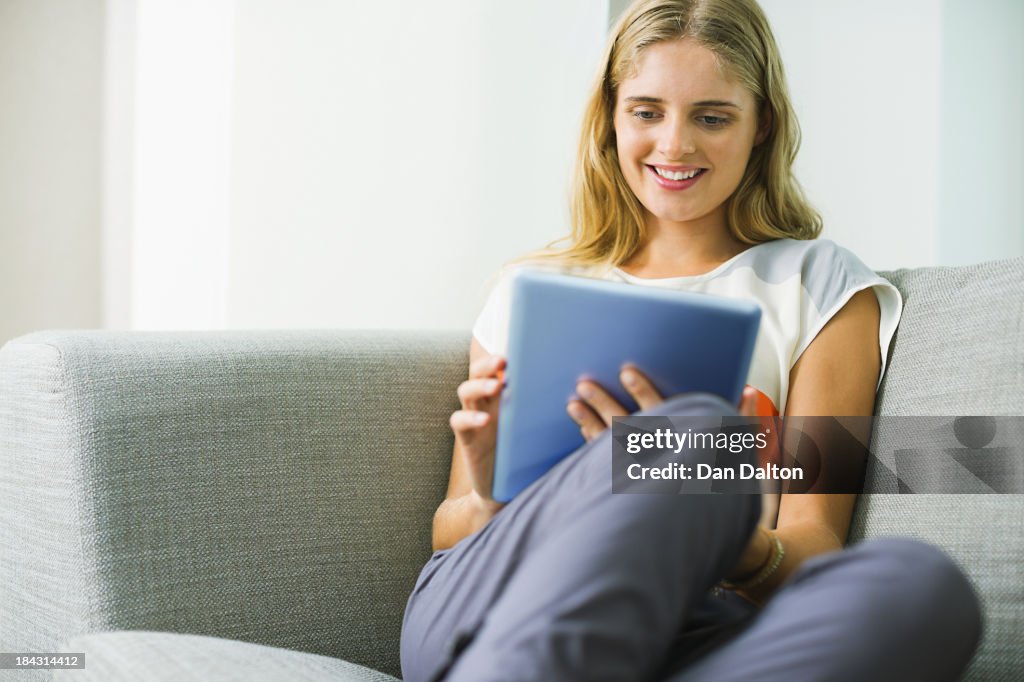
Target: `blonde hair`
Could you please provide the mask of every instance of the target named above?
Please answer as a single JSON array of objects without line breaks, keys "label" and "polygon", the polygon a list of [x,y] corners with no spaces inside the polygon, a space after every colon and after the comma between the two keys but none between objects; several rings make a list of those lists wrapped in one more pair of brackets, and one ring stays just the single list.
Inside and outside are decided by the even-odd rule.
[{"label": "blonde hair", "polygon": [[[642,206],[622,175],[617,156],[613,119],[619,85],[634,74],[640,53],[655,43],[685,38],[693,39],[717,56],[721,66],[753,95],[758,111],[770,110],[772,126],[765,140],[754,148],[739,186],[726,202],[727,225],[734,238],[751,245],[782,238],[815,239],[821,232],[821,217],[807,201],[791,170],[800,144],[800,128],[790,101],[779,51],[765,15],[754,0],[638,0],[626,10],[614,27],[604,53],[603,66],[592,88],[585,108],[570,201],[571,233],[511,263],[555,261],[568,265],[618,265],[628,260],[643,243],[646,230]],[[557,248],[565,240],[569,246]]]}]

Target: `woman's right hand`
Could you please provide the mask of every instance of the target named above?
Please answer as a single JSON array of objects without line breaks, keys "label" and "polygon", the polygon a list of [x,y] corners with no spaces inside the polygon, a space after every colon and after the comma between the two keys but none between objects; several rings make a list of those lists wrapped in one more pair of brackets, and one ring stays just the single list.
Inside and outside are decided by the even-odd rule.
[{"label": "woman's right hand", "polygon": [[488,355],[471,364],[468,379],[458,386],[457,392],[463,408],[451,414],[450,424],[462,455],[466,471],[474,493],[483,505],[495,511],[503,505],[493,500],[491,493],[493,475],[499,402],[503,386],[503,374],[507,359],[497,355]]}]

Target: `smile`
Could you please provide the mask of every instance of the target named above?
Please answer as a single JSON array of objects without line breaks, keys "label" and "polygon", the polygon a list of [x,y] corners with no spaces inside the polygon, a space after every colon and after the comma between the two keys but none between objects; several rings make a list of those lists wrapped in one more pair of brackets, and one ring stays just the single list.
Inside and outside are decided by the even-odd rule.
[{"label": "smile", "polygon": [[658,184],[665,189],[676,190],[681,190],[689,188],[699,180],[707,171],[707,169],[694,169],[687,171],[676,172],[664,170],[650,165],[646,166]]},{"label": "smile", "polygon": [[703,169],[694,169],[684,172],[675,172],[662,169],[663,168],[654,167],[655,171],[662,177],[672,180],[679,180],[690,179]]}]

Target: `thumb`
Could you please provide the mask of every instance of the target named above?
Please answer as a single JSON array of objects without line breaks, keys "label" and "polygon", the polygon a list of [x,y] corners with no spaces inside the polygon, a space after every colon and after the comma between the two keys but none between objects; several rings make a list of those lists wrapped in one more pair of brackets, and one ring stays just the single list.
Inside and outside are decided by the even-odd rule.
[{"label": "thumb", "polygon": [[744,388],[738,411],[741,416],[754,417],[758,416],[757,411],[758,391],[749,385]]}]

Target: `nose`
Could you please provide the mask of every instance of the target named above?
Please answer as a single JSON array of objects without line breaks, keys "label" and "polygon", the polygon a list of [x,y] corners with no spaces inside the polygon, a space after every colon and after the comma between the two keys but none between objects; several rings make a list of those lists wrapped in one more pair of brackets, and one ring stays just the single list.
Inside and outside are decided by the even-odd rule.
[{"label": "nose", "polygon": [[682,160],[686,155],[696,153],[696,146],[691,128],[686,120],[674,122],[668,122],[662,129],[657,145],[658,152],[668,161]]}]

